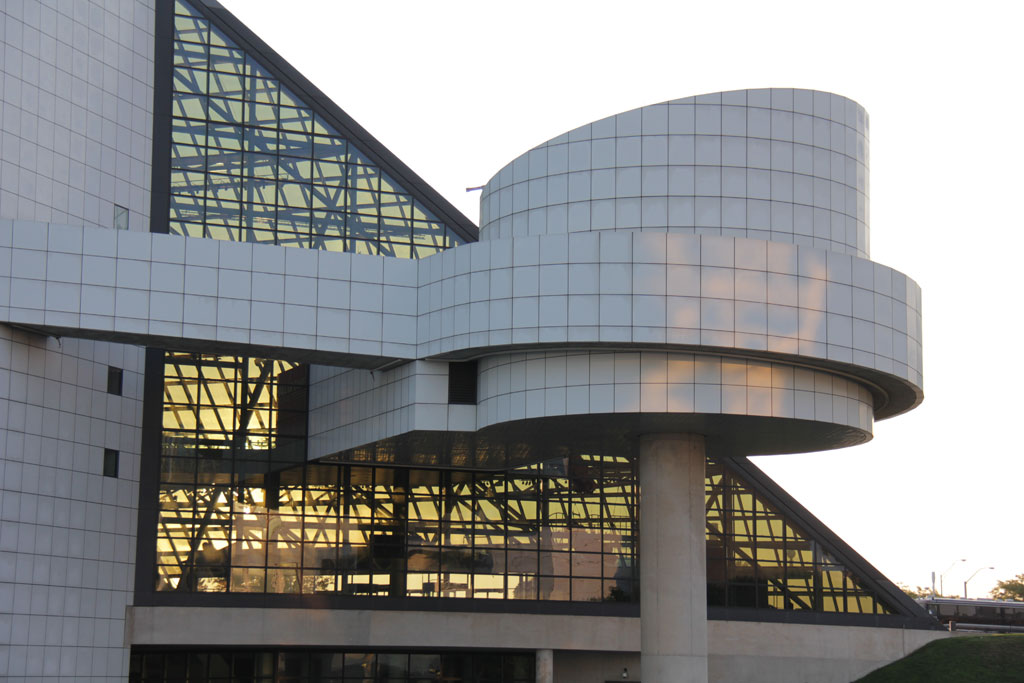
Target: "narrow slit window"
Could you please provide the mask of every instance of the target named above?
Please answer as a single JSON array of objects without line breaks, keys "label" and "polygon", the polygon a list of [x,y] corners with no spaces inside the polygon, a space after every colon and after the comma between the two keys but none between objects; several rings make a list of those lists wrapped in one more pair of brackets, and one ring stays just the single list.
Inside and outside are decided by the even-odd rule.
[{"label": "narrow slit window", "polygon": [[113,214],[113,227],[118,230],[129,230],[129,210],[126,208],[115,204]]},{"label": "narrow slit window", "polygon": [[122,395],[123,385],[123,370],[120,368],[108,366],[107,381],[107,393],[120,396]]},{"label": "narrow slit window", "polygon": [[454,404],[473,405],[477,403],[477,362],[472,360],[467,362],[455,362],[449,363],[449,389],[448,404]]},{"label": "narrow slit window", "polygon": [[115,478],[118,478],[119,474],[119,450],[104,448],[103,472],[103,476]]}]

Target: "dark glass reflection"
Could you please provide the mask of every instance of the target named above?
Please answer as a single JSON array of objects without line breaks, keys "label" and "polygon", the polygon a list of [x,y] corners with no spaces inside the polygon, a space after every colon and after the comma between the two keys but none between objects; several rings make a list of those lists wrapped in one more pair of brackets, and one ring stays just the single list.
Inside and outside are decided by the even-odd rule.
[{"label": "dark glass reflection", "polygon": [[294,683],[320,682],[353,683],[447,681],[453,683],[531,683],[535,680],[534,655],[521,653],[458,652],[391,652],[323,650],[231,650],[221,651],[199,650],[158,650],[147,648],[132,648],[129,681],[136,683],[176,682],[187,683],[239,682]]},{"label": "dark glass reflection", "polygon": [[184,0],[176,0],[172,87],[171,202],[169,230],[172,234],[419,259],[464,242],[404,189],[273,76],[254,55],[247,54]]}]

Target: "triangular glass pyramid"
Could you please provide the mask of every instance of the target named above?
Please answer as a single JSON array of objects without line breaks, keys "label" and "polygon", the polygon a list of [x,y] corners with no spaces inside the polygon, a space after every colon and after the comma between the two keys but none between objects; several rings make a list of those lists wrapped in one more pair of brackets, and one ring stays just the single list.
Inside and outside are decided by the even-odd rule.
[{"label": "triangular glass pyramid", "polygon": [[[374,140],[357,140],[342,134],[332,121],[344,114],[307,101],[277,77],[268,65],[280,59],[241,47],[214,18],[184,0],[175,0],[170,113],[170,187],[167,232],[188,236],[411,258],[419,258],[475,238],[475,228],[449,204],[445,206],[461,225],[440,219],[426,204],[447,203],[417,179],[413,188],[397,180],[367,149],[377,149],[379,158],[388,153]],[[396,160],[391,160],[405,175],[414,175]]]}]

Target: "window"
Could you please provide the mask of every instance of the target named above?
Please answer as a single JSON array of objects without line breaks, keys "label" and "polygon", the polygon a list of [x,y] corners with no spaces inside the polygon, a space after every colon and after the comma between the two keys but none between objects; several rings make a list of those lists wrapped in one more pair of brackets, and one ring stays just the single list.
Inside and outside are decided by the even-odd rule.
[{"label": "window", "polygon": [[118,450],[106,448],[104,451],[103,472],[103,476],[108,477],[117,478],[119,471],[119,452]]},{"label": "window", "polygon": [[448,404],[456,404],[473,405],[477,403],[477,362],[472,360],[467,362],[455,362],[449,363],[449,389]]},{"label": "window", "polygon": [[118,230],[129,230],[129,211],[127,208],[114,204],[113,221],[113,227]]},{"label": "window", "polygon": [[108,366],[107,381],[107,393],[120,396],[122,395],[123,379],[123,370],[120,368]]}]

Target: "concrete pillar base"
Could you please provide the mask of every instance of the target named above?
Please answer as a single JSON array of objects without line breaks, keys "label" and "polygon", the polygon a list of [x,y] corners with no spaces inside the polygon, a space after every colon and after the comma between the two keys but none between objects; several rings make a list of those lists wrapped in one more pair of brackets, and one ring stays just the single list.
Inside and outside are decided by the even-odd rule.
[{"label": "concrete pillar base", "polygon": [[707,656],[661,655],[642,655],[641,660],[642,683],[708,683]]},{"label": "concrete pillar base", "polygon": [[553,650],[549,649],[536,650],[535,665],[536,683],[554,683],[553,666]]},{"label": "concrete pillar base", "polygon": [[705,536],[705,446],[703,436],[687,434],[655,434],[641,437],[639,445],[640,520],[641,673],[643,683],[707,683],[706,541]]}]

